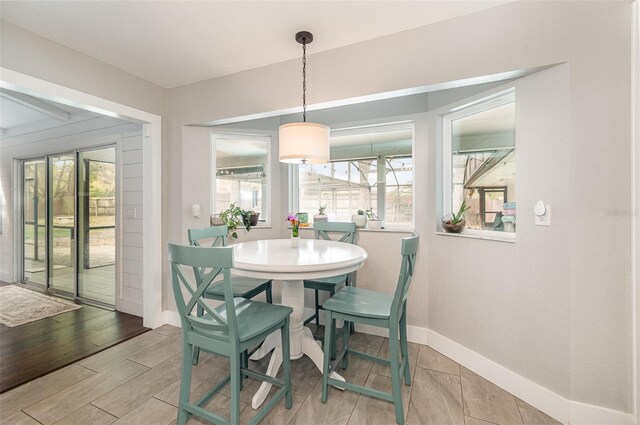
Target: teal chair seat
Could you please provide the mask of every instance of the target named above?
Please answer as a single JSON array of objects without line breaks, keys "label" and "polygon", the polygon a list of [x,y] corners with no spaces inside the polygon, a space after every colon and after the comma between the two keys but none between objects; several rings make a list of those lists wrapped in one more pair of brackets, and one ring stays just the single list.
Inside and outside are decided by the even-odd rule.
[{"label": "teal chair seat", "polygon": [[[230,270],[233,266],[233,249],[229,247],[205,247],[177,245],[169,243],[169,252],[173,292],[180,317],[183,337],[183,352],[177,425],[184,425],[192,414],[214,424],[235,425],[240,424],[240,392],[243,388],[243,379],[248,377],[271,383],[278,389],[247,423],[253,425],[259,423],[269,411],[284,399],[286,409],[292,408],[291,371],[289,340],[289,324],[292,308],[234,297]],[[197,401],[191,401],[192,354],[199,348],[229,358],[229,374],[217,383]],[[248,348],[263,341],[274,331],[280,331],[283,362],[283,378],[278,379],[250,369],[246,355]],[[230,384],[230,417],[226,418],[215,412],[204,408],[209,402],[226,384]],[[202,295],[219,275],[223,277],[224,304],[213,308],[206,303]],[[193,315],[196,308],[203,310],[203,314]]]},{"label": "teal chair seat", "polygon": [[[291,307],[268,304],[263,302],[253,301],[241,298],[234,298],[234,304],[237,323],[238,338],[241,343],[251,340],[257,336],[268,331],[273,327],[273,323],[278,323],[287,318],[292,314],[293,310]],[[223,304],[214,309],[222,319],[227,320],[226,313],[226,306]],[[204,334],[221,339],[226,339],[226,334],[220,331],[208,331]],[[201,317],[204,319],[211,319],[210,314],[206,314]]]},{"label": "teal chair seat", "polygon": [[[267,291],[267,302],[272,303],[271,290],[271,280],[250,278],[231,275],[232,286],[234,297],[238,297],[250,299],[263,292]],[[214,282],[211,287],[208,288],[203,295],[205,298],[223,300],[224,298],[224,283],[222,282],[217,284]],[[268,287],[262,287],[266,284]]]},{"label": "teal chair seat", "polygon": [[[326,316],[325,329],[325,346],[334,347],[337,336],[335,329],[335,320],[341,320],[352,323],[359,323],[387,329],[389,333],[389,360],[349,348],[350,332],[343,332],[343,347],[335,357],[334,363],[329,360],[333,357],[328,349],[324,349],[323,375],[321,401],[326,404],[328,396],[328,384],[334,385],[369,396],[379,398],[394,403],[397,424],[404,424],[404,416],[401,387],[403,378],[406,385],[411,385],[410,368],[408,358],[408,350],[406,316],[406,302],[414,271],[420,236],[415,235],[403,239],[401,249],[402,261],[398,281],[393,295],[352,287],[345,287],[323,304]],[[340,362],[343,369],[348,368],[348,354],[354,354],[376,362],[387,364],[391,370],[391,393],[381,391],[332,378],[330,376]]]},{"label": "teal chair seat", "polygon": [[347,286],[341,290],[323,304],[324,310],[328,309],[337,313],[342,313],[359,316],[365,318],[389,319],[393,299],[387,294],[369,290]]}]

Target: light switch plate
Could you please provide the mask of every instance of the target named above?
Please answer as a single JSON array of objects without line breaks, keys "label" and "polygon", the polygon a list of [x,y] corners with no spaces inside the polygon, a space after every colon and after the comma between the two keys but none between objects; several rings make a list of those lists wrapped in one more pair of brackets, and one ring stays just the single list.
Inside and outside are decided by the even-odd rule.
[{"label": "light switch plate", "polygon": [[137,212],[135,207],[128,207],[126,210],[126,218],[136,218],[136,216]]},{"label": "light switch plate", "polygon": [[543,226],[550,226],[551,224],[551,217],[550,219],[551,212],[550,205],[546,204],[545,205],[545,213],[543,216],[539,216],[535,214],[534,215],[534,220],[536,225]]}]

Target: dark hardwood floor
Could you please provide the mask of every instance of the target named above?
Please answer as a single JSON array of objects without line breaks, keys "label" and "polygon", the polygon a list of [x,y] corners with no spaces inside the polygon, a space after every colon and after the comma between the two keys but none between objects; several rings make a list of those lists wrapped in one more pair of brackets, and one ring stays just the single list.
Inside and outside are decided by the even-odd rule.
[{"label": "dark hardwood floor", "polygon": [[[83,304],[81,309],[75,310],[37,321],[11,328],[0,324],[0,393],[75,362],[145,332],[149,329],[142,326],[142,318],[121,312],[107,310]],[[6,282],[0,282],[0,286],[8,285]]]}]

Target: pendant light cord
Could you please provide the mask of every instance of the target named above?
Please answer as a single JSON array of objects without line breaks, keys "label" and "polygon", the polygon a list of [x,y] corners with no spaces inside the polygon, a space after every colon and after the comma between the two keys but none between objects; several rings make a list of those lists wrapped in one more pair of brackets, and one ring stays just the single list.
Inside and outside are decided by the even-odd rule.
[{"label": "pendant light cord", "polygon": [[303,93],[302,97],[303,103],[303,122],[306,122],[306,43],[303,43],[303,59],[302,57],[303,69],[302,73],[303,79],[303,85],[302,83]]}]

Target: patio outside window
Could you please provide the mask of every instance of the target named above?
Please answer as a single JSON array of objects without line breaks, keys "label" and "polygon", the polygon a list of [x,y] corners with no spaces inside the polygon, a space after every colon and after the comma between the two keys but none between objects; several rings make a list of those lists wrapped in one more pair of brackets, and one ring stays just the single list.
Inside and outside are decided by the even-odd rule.
[{"label": "patio outside window", "polygon": [[269,137],[254,135],[224,134],[213,134],[212,138],[213,142],[213,168],[212,213],[216,214],[228,208],[230,204],[234,203],[244,210],[260,213],[259,222],[266,222],[270,219],[268,208],[268,192]]},{"label": "patio outside window", "polygon": [[469,208],[465,214],[466,228],[475,230],[515,232],[516,226],[516,157],[515,134],[515,94],[513,90],[498,96],[494,96],[461,108],[443,117],[443,146],[444,162],[443,213],[456,212],[464,200]]},{"label": "patio outside window", "polygon": [[413,225],[413,164],[412,151],[413,123],[403,123],[332,131],[331,138],[331,163],[319,165],[306,164],[298,166],[299,202],[299,211],[316,214],[319,206],[327,206],[326,212],[331,221],[351,221],[351,216],[359,210],[371,209],[378,216],[383,219],[386,227]]}]

